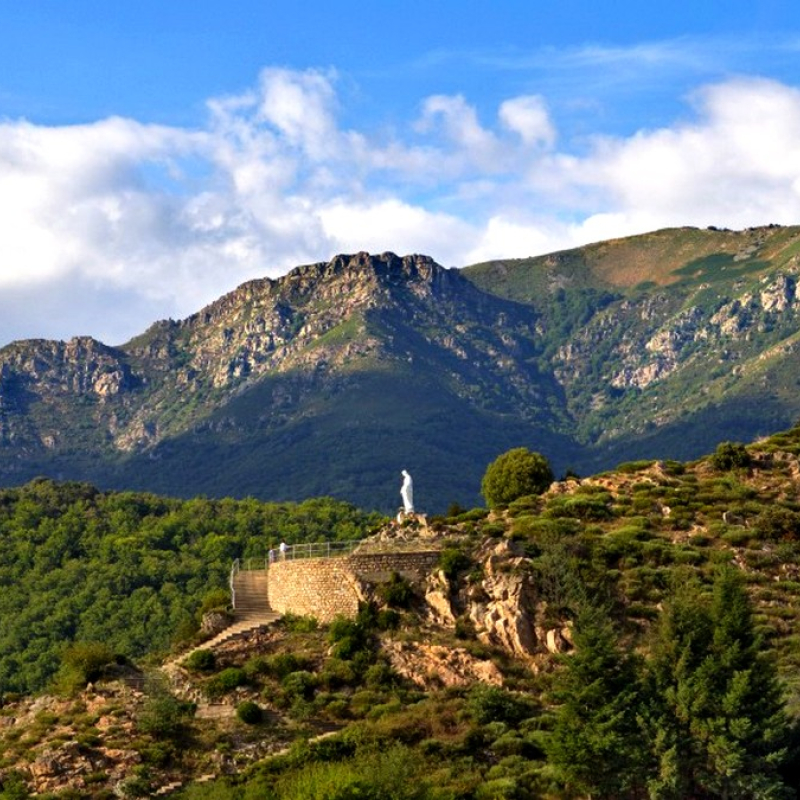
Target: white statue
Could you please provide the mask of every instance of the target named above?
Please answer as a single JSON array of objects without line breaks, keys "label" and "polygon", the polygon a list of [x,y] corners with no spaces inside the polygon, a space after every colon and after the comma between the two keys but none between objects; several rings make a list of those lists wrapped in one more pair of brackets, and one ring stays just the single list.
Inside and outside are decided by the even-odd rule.
[{"label": "white statue", "polygon": [[409,473],[403,469],[402,474],[404,478],[402,486],[400,491],[403,502],[405,515],[414,513],[413,498],[413,482]]}]

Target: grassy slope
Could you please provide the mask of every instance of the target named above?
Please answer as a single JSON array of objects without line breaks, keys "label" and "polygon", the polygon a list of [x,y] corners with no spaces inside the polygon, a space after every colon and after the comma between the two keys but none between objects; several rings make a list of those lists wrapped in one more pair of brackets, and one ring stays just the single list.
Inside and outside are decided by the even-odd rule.
[{"label": "grassy slope", "polygon": [[[800,226],[782,228],[759,228],[744,233],[693,228],[665,229],[641,235],[611,240],[552,254],[530,258],[497,260],[464,267],[463,274],[485,291],[513,300],[535,304],[555,288],[630,290],[640,286],[665,286],[702,276],[705,280],[726,265],[740,263],[733,260],[736,255],[750,257],[757,252],[761,261],[769,263],[782,263],[800,250]],[[727,279],[732,272],[718,272],[720,278]]]}]

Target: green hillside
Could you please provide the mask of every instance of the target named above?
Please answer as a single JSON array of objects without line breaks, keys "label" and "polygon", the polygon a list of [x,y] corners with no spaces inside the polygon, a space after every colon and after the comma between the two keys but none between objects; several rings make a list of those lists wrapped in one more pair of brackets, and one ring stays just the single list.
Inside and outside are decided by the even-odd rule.
[{"label": "green hillside", "polygon": [[[101,493],[88,486],[40,481],[0,494],[3,585],[0,724],[0,790],[21,797],[33,786],[70,797],[147,796],[180,782],[182,798],[382,797],[420,800],[563,797],[795,797],[800,783],[798,716],[800,712],[800,502],[800,427],[747,446],[729,443],[695,462],[640,460],[588,478],[555,483],[544,495],[519,498],[492,513],[479,508],[427,520],[442,549],[440,569],[419,585],[396,576],[374,586],[358,617],[324,626],[292,615],[264,631],[194,659],[171,689],[152,671],[171,641],[191,634],[204,595],[218,604],[230,557],[262,555],[274,537],[296,541],[362,537],[379,520],[328,499],[287,506],[246,501],[171,500],[135,493]],[[8,691],[41,685],[64,663],[71,664],[94,640],[152,670],[143,697],[119,687],[120,665],[105,665],[85,692],[72,676],[71,695],[29,701]],[[194,715],[197,704],[239,711],[223,718]],[[61,649],[73,637],[84,649]]]}]

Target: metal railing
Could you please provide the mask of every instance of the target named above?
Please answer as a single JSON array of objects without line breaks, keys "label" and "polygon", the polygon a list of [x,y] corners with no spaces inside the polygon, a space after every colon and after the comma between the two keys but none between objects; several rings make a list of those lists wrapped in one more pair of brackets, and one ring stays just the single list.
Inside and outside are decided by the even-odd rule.
[{"label": "metal railing", "polygon": [[240,559],[236,558],[233,562],[231,569],[229,582],[231,595],[231,604],[232,608],[236,608],[235,578],[240,570]]},{"label": "metal railing", "polygon": [[272,557],[261,558],[235,559],[231,574],[231,583],[238,571],[267,569],[270,563],[275,562],[305,559],[339,557],[357,554],[369,554],[413,552],[436,552],[441,548],[425,540],[376,541],[364,540],[352,540],[341,542],[324,542],[287,545],[284,550],[278,549],[272,550]]}]

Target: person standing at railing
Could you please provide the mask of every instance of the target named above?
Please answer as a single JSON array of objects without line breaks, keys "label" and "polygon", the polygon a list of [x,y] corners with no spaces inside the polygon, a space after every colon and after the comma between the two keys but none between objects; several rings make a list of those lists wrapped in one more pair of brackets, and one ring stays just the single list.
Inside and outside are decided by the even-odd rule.
[{"label": "person standing at railing", "polygon": [[281,560],[286,560],[286,555],[288,548],[284,540],[282,540],[279,546],[280,556]]},{"label": "person standing at railing", "polygon": [[276,552],[274,548],[270,548],[268,552],[268,561],[270,565],[274,563],[276,559]]}]

